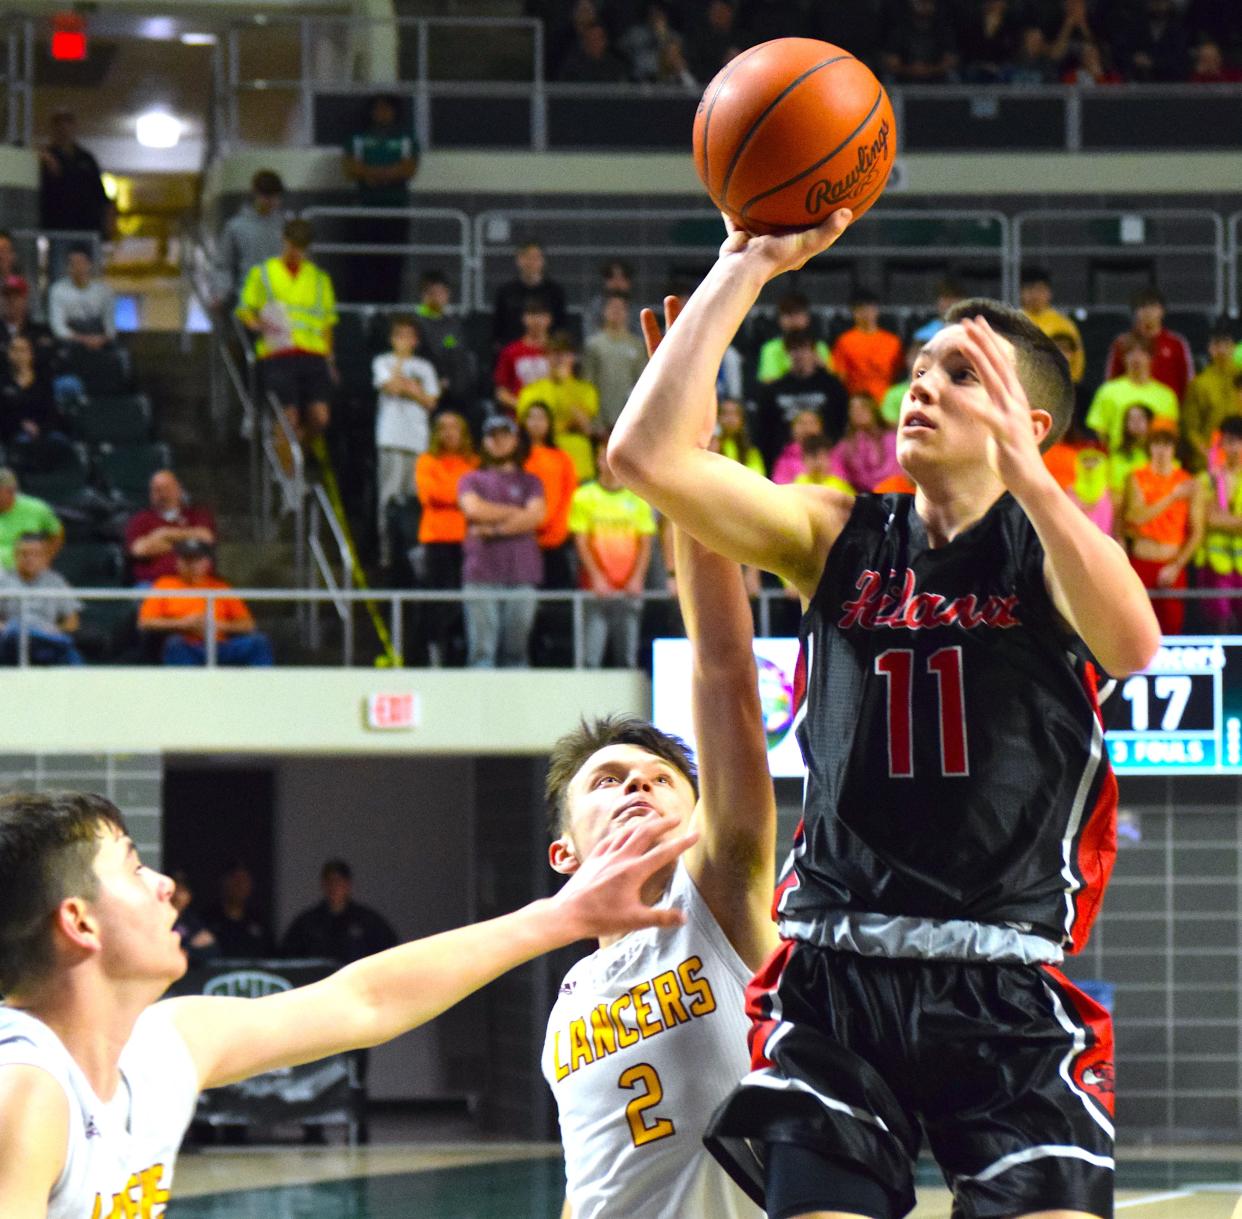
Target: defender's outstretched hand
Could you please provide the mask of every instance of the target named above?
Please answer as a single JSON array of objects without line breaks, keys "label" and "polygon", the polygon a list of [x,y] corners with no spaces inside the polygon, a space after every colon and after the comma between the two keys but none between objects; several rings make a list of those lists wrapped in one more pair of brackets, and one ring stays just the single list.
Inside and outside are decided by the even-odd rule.
[{"label": "defender's outstretched hand", "polygon": [[685,921],[680,911],[648,906],[640,899],[643,885],[696,842],[699,834],[691,832],[661,840],[679,825],[675,817],[652,813],[625,822],[601,841],[551,901],[567,929],[576,929],[575,939],[588,939],[616,935],[645,928],[678,926]]},{"label": "defender's outstretched hand", "polygon": [[740,228],[726,215],[722,215],[729,235],[719,250],[722,258],[738,254],[754,259],[763,265],[765,278],[769,280],[783,273],[800,269],[812,258],[826,250],[842,236],[852,221],[853,215],[849,209],[839,209],[831,214],[822,224],[813,228],[762,236],[753,235]]},{"label": "defender's outstretched hand", "polygon": [[963,341],[961,347],[972,363],[989,400],[987,406],[966,406],[989,430],[992,441],[990,456],[994,471],[1008,489],[1017,492],[1049,477],[1041,456],[1036,427],[1042,422],[1045,428],[1052,426],[1051,416],[1044,410],[1032,409],[1015,367],[995,332],[983,317],[962,319]]},{"label": "defender's outstretched hand", "polygon": [[[667,334],[682,311],[683,303],[679,297],[669,295],[663,300],[664,328],[662,333],[659,321],[654,310],[650,308],[643,308],[640,313],[640,323],[647,352],[648,358],[654,355],[662,340],[664,334]],[[697,439],[698,448],[707,448],[716,426],[718,404],[714,391],[710,399],[701,430]]]}]

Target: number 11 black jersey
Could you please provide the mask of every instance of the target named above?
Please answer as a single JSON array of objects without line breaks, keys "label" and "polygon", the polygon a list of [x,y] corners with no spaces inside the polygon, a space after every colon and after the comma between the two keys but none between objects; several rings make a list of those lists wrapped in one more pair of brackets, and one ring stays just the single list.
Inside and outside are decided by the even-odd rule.
[{"label": "number 11 black jersey", "polygon": [[775,895],[783,936],[876,955],[1052,962],[1084,945],[1115,858],[1116,783],[1104,747],[1095,668],[1082,642],[1069,633],[1053,607],[1043,574],[1044,552],[1033,527],[1013,497],[1004,494],[976,524],[943,547],[932,548],[910,495],[862,495],[832,552],[802,624],[805,700],[797,733],[807,767],[803,822]]}]

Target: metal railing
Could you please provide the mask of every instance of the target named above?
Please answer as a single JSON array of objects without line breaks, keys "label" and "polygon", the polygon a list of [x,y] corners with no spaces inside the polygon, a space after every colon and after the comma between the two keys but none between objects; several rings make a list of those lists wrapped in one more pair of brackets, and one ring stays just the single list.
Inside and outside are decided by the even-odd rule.
[{"label": "metal railing", "polygon": [[[321,579],[341,623],[343,666],[352,665],[354,646],[353,615],[353,599],[341,597],[340,593],[353,591],[353,560],[349,542],[324,488],[316,484],[310,498],[308,541],[309,561],[309,587],[313,592]],[[304,606],[307,612],[306,635],[309,646],[317,650],[321,643],[319,612],[322,601],[316,600]],[[330,555],[326,549],[322,535],[325,529],[333,544],[336,553]],[[401,614],[393,616],[397,624],[397,655],[399,651]],[[339,579],[334,569],[334,563],[339,563]]]},{"label": "metal railing", "polygon": [[[448,208],[390,207],[314,206],[303,211],[305,218],[315,221],[365,222],[380,219],[404,219],[415,239],[397,243],[371,243],[353,240],[321,240],[317,234],[314,249],[316,259],[322,254],[358,255],[388,255],[403,259],[433,257],[440,261],[445,257],[457,260],[460,299],[469,299],[474,262],[474,248],[471,238],[471,220],[464,211]],[[457,231],[456,241],[430,241],[418,239],[419,225],[448,225]]]},{"label": "metal railing", "polygon": [[283,408],[274,395],[266,394],[259,397],[258,431],[263,459],[260,465],[260,528],[266,541],[275,539],[275,521],[279,515],[289,514],[293,517],[295,582],[300,588],[306,584],[307,490],[305,454]]},{"label": "metal railing", "polygon": [[[1051,268],[1064,303],[1076,306],[1087,303],[1092,295],[1088,287],[1079,300],[1069,284],[1071,274],[1081,268],[1084,260],[1093,260],[1101,272],[1119,261],[1151,261],[1152,278],[1161,283],[1172,305],[1221,312],[1229,305],[1236,308],[1236,292],[1231,300],[1229,282],[1231,247],[1226,222],[1219,213],[1206,209],[1165,209],[1140,206],[1128,209],[1049,208],[1021,212],[1013,218],[1013,235],[1010,250],[1012,283],[1016,284],[1020,267],[1028,260]],[[1176,258],[1186,285],[1170,283],[1171,275],[1155,276],[1155,259]],[[1236,271],[1238,232],[1233,232],[1233,264]],[[1056,262],[1068,260],[1065,273],[1058,273]]]},{"label": "metal railing", "polygon": [[[263,13],[230,29],[218,52],[222,59],[218,72],[224,95],[223,116],[227,134],[222,142],[233,146],[241,142],[240,100],[245,94],[282,92],[291,96],[298,109],[297,128],[303,144],[313,143],[316,92],[357,92],[360,98],[376,89],[413,98],[415,127],[424,146],[430,145],[431,125],[428,86],[433,70],[432,40],[436,30],[467,29],[509,37],[515,32],[524,32],[530,39],[528,86],[538,92],[545,75],[543,24],[534,18],[405,17],[369,18],[326,16],[272,16]],[[277,77],[250,73],[244,64],[252,53],[262,66],[296,49],[296,75]],[[402,36],[414,38],[415,80],[402,82],[398,61]],[[273,47],[279,48],[275,56],[267,52]],[[253,52],[248,42],[260,47]]]},{"label": "metal railing", "polygon": [[3,36],[3,58],[0,62],[0,88],[4,98],[4,126],[6,143],[31,147],[33,142],[33,99],[35,52],[34,45],[34,22],[29,18],[8,18]]},{"label": "metal railing", "polygon": [[[339,553],[331,555],[317,532],[316,576],[328,586],[291,589],[228,588],[152,589],[134,588],[73,588],[70,595],[81,601],[141,602],[157,595],[161,599],[200,599],[206,601],[204,634],[207,667],[217,665],[215,626],[219,599],[236,599],[248,604],[291,604],[300,618],[305,610],[313,623],[318,619],[317,606],[331,605],[341,625],[341,665],[352,666],[356,649],[352,618],[353,606],[370,602],[387,607],[389,630],[397,657],[403,655],[404,608],[413,605],[464,605],[472,601],[515,601],[570,605],[573,668],[584,669],[586,605],[600,601],[596,593],[586,590],[531,591],[527,589],[355,589],[339,582],[332,568],[334,560],[341,562],[343,580],[348,581],[348,556],[339,527],[332,529],[334,518],[325,500],[319,505]],[[19,602],[12,621],[18,632],[18,666],[30,666],[30,632],[38,627],[30,621],[27,604],[64,599],[65,589],[5,587],[2,598]],[[756,613],[758,638],[772,636],[773,606],[789,606],[789,598],[782,589],[764,588],[751,598]],[[1173,599],[1188,601],[1220,599],[1242,600],[1242,589],[1157,589],[1147,590],[1152,600]],[[630,600],[675,605],[675,595],[651,589]],[[313,647],[321,647],[325,638],[316,623]]]},{"label": "metal railing", "polygon": [[1242,309],[1242,210],[1232,214],[1228,219],[1229,302],[1229,313],[1236,317]]}]

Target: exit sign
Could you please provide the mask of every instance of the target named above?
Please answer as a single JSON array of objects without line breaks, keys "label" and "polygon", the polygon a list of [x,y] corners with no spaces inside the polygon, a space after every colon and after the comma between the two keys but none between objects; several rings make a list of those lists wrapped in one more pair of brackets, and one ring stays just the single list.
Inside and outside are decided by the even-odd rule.
[{"label": "exit sign", "polygon": [[383,731],[408,731],[417,728],[420,718],[420,707],[417,693],[377,693],[367,696],[365,722],[369,729]]},{"label": "exit sign", "polygon": [[84,20],[81,15],[70,12],[63,12],[52,15],[51,56],[53,60],[65,62],[81,62],[87,58],[87,41]]}]

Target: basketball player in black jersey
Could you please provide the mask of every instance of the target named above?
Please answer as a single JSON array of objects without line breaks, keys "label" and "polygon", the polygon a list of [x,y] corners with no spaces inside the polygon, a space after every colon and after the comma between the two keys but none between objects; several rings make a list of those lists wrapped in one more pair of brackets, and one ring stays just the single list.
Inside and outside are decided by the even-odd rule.
[{"label": "basketball player in black jersey", "polygon": [[808,770],[804,814],[774,902],[784,944],[755,977],[749,992],[752,1070],[715,1117],[708,1144],[773,1219],[852,1216],[898,1219],[914,1206],[912,1163],[925,1135],[955,1196],[954,1216],[972,1219],[1109,1219],[1113,1204],[1112,1047],[1108,1016],[1055,970],[1064,953],[1082,948],[1114,859],[1115,782],[1102,743],[1096,683],[1146,667],[1160,642],[1154,613],[1123,552],[1076,508],[1047,473],[1039,452],[1066,429],[1073,395],[1065,357],[1017,311],[986,300],[960,304],[920,353],[901,412],[897,455],[918,493],[850,498],[825,487],[779,486],[695,444],[723,353],[766,282],[828,248],[850,223],[845,210],[814,231],[757,238],[731,228],[719,258],[646,368],[614,431],[609,457],[624,482],[689,532],[730,558],[774,571],[802,592],[806,698],[799,736]]}]

